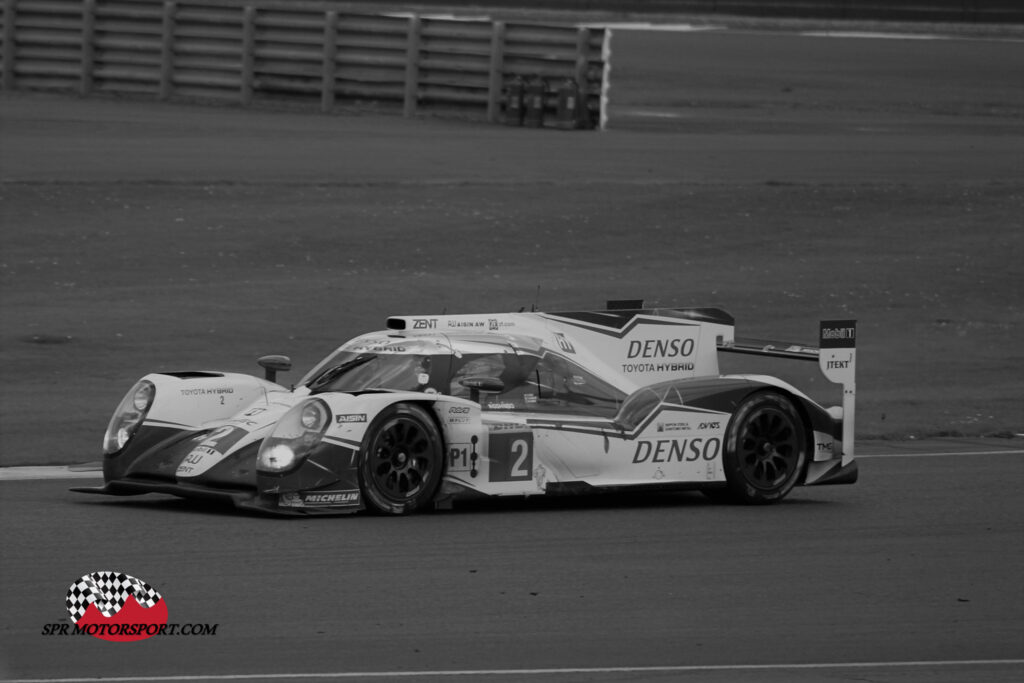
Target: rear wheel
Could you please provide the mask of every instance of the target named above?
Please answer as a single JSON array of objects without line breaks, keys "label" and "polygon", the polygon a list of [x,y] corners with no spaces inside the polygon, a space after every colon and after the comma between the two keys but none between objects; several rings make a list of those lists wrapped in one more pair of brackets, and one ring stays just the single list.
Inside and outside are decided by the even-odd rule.
[{"label": "rear wheel", "polygon": [[359,473],[364,498],[372,509],[382,513],[399,515],[410,513],[427,505],[432,501],[442,478],[444,459],[443,440],[439,429],[426,411],[419,406],[408,404],[398,404],[389,408],[374,420],[364,437]]},{"label": "rear wheel", "polygon": [[781,501],[795,485],[807,461],[807,438],[802,419],[790,400],[776,392],[764,392],[747,398],[732,417],[727,430],[724,454],[724,463],[729,495],[733,501],[750,504],[766,504]]}]

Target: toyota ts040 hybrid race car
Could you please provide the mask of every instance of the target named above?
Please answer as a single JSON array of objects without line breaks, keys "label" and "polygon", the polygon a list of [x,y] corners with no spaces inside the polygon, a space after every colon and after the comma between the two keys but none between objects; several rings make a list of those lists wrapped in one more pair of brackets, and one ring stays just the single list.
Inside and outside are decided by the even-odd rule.
[{"label": "toyota ts040 hybrid race car", "polygon": [[[344,513],[365,510],[402,515],[468,497],[540,495],[608,490],[690,488],[743,503],[776,503],[796,485],[852,484],[858,476],[853,454],[855,321],[825,321],[820,325],[820,348],[735,340],[733,318],[721,310],[704,308],[650,309],[636,302],[611,302],[604,311],[390,317],[386,330],[362,335],[340,346],[289,389],[275,382],[277,372],[291,368],[286,356],[260,358],[267,378],[208,371],[156,373],[145,376],[127,393],[111,419],[104,440],[104,487],[74,490],[119,495],[159,492],[191,497],[228,499],[241,508],[296,514]],[[793,386],[767,375],[719,375],[719,352],[753,353],[816,361],[828,380],[843,385],[843,406],[826,409]]]}]

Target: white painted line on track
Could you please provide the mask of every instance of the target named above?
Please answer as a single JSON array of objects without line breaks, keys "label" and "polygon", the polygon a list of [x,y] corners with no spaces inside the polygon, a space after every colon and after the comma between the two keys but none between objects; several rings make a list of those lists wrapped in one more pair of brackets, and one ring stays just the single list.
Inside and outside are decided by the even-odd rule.
[{"label": "white painted line on track", "polygon": [[1016,449],[1009,449],[1006,450],[972,451],[950,452],[931,452],[917,453],[913,452],[893,453],[865,454],[855,454],[855,459],[880,458],[919,457],[937,457],[991,455],[1006,454],[1019,455],[1024,454],[1024,450]]},{"label": "white painted line on track", "polygon": [[661,110],[639,109],[624,109],[615,111],[617,118],[632,116],[636,117],[661,118],[670,119],[679,119],[685,116],[679,112]]},{"label": "white painted line on track", "polygon": [[955,37],[932,34],[896,33],[857,31],[806,31],[799,34],[803,36],[814,37],[849,38],[882,39],[915,40],[947,40],[955,38]]},{"label": "white painted line on track", "polygon": [[833,31],[823,30],[821,31],[807,31],[799,32],[798,35],[806,37],[818,37],[848,39],[879,39],[902,40],[936,40],[949,41],[962,40],[1008,42],[1021,42],[1021,38],[1014,36],[976,36],[968,34],[957,35],[943,34],[909,33],[862,31]]},{"label": "white painted line on track", "polygon": [[371,678],[399,678],[457,676],[478,677],[503,676],[600,675],[605,674],[715,672],[860,669],[879,668],[941,667],[1024,666],[1024,659],[983,659],[977,660],[904,661],[900,662],[867,662],[742,665],[714,665],[619,667],[467,670],[347,672],[253,674],[190,675],[60,678],[9,679],[8,683],[86,683],[100,681],[111,683],[168,683],[180,681],[300,680]]},{"label": "white painted line on track", "polygon": [[665,31],[676,32],[725,31],[725,26],[686,24],[688,23],[661,24],[646,22],[586,22],[577,25],[582,27],[593,28],[603,28],[615,30]]},{"label": "white painted line on track", "polygon": [[82,469],[65,466],[20,466],[16,467],[0,467],[0,481],[38,480],[53,479],[94,479],[103,477],[102,469]]}]

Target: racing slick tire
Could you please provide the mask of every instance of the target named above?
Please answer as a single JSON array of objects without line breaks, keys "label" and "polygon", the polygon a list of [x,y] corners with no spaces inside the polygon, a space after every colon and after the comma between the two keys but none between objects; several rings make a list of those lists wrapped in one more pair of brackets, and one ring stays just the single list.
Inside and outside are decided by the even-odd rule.
[{"label": "racing slick tire", "polygon": [[364,499],[372,511],[394,515],[409,514],[430,504],[441,482],[445,460],[443,438],[437,425],[423,408],[412,404],[396,404],[383,411],[371,424],[363,441],[359,472],[360,485]]},{"label": "racing slick tire", "polygon": [[[746,398],[732,417],[727,428],[723,462],[728,486],[728,498],[734,502],[749,504],[769,504],[779,502],[787,495],[800,478],[808,458],[807,433],[800,415],[790,400],[776,392],[762,392]],[[721,496],[721,489],[710,495],[713,499]]]}]

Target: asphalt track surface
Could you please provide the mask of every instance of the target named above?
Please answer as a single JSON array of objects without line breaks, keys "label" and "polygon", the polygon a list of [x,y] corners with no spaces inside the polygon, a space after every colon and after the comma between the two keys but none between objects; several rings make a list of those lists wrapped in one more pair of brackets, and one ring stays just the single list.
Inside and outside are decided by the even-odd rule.
[{"label": "asphalt track surface", "polygon": [[[491,502],[408,518],[271,519],[170,497],[96,498],[68,492],[71,480],[0,481],[0,516],[4,521],[2,674],[13,679],[75,679],[126,677],[137,680],[312,680],[713,681],[1012,681],[1024,674],[1024,525],[1018,488],[1024,474],[1024,452],[1013,440],[902,444],[863,458],[859,485],[798,490],[782,505],[760,508],[715,505],[696,494]],[[119,570],[153,583],[168,605],[170,623],[218,625],[215,636],[158,637],[135,643],[111,643],[88,637],[41,636],[45,624],[65,622],[64,592],[83,572]]]},{"label": "asphalt track surface", "polygon": [[[1017,681],[1024,677],[1024,520],[1019,489],[1024,467],[1018,440],[873,447],[892,457],[865,457],[857,486],[798,490],[785,504],[768,508],[719,507],[697,494],[493,502],[404,519],[374,518],[277,520],[164,497],[105,499],[68,493],[71,481],[0,481],[0,614],[0,676],[11,679],[251,680],[582,681]],[[896,90],[891,95],[896,112],[878,123],[897,135],[807,136],[792,115],[779,122],[766,111],[749,112],[769,134],[740,160],[695,140],[690,165],[675,165],[658,156],[653,177],[760,182],[843,181],[905,182],[908,177],[1020,179],[1019,129],[981,116],[946,140],[941,154],[927,153],[934,141]],[[230,154],[232,136],[272,135],[281,117],[256,115],[242,132],[232,111],[200,110],[188,119],[210,134],[202,167],[188,170],[192,149],[168,150],[179,108],[147,105],[145,111],[168,129],[168,140],[147,140],[129,119],[108,118],[114,103],[103,102],[60,114],[81,123],[22,168],[4,168],[5,178],[31,182],[76,181],[86,167],[91,181],[128,182],[139,177],[170,183],[230,177],[247,183],[279,179],[288,167],[305,169],[289,178],[296,184],[345,175],[334,159],[316,152],[333,120],[313,117],[285,154],[244,158]],[[66,623],[66,587],[84,573],[113,569],[146,579],[164,595],[174,624],[217,624],[216,636],[155,638],[131,644],[40,634],[47,623]],[[549,138],[544,144],[558,151],[538,170],[530,148],[499,162],[473,153],[489,129],[467,126],[465,137],[437,158],[439,182],[556,182],[572,174],[573,138]],[[642,180],[662,139],[655,134],[628,134],[599,141]],[[651,101],[621,112],[620,122],[654,132],[680,125],[671,102]],[[366,157],[349,181],[368,184],[420,182],[412,175],[396,178],[388,160]],[[406,152],[423,163],[435,157],[423,123],[393,120],[394,133],[407,138]],[[976,51],[945,45],[935,53],[961,66]],[[350,123],[353,136],[380,123],[368,117]],[[12,141],[8,151],[23,157],[33,151]],[[751,121],[738,119],[714,124],[746,128]],[[824,141],[835,155],[812,154]],[[850,117],[851,135],[864,119]],[[31,97],[10,106],[37,106]]]}]

